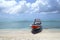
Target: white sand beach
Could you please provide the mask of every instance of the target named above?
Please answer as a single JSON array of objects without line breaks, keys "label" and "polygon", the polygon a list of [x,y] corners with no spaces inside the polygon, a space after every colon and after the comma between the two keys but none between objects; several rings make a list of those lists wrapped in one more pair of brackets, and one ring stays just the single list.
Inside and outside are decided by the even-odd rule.
[{"label": "white sand beach", "polygon": [[32,35],[31,30],[16,30],[4,29],[0,29],[0,40],[60,40],[60,29],[43,29],[43,31],[41,33],[33,34]]}]

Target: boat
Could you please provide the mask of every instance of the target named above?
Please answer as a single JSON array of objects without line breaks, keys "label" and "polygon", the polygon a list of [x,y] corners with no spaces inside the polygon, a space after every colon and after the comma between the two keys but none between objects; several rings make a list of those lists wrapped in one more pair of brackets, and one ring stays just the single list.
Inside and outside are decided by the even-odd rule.
[{"label": "boat", "polygon": [[40,19],[35,19],[34,22],[31,27],[32,29],[32,33],[34,34],[38,33],[42,31],[42,28]]}]

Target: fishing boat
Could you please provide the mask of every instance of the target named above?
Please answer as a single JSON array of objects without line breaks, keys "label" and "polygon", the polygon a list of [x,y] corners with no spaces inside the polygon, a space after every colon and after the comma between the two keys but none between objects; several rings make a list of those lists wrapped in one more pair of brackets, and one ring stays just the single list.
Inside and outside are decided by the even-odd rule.
[{"label": "fishing boat", "polygon": [[32,33],[34,34],[38,33],[42,31],[42,28],[40,19],[35,19],[34,22],[31,27],[32,29]]}]

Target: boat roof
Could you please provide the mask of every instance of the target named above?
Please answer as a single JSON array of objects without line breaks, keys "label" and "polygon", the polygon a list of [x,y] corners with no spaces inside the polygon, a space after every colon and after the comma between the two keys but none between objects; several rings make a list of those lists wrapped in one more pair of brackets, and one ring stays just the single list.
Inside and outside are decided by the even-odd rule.
[{"label": "boat roof", "polygon": [[35,22],[40,22],[40,19],[35,19]]}]

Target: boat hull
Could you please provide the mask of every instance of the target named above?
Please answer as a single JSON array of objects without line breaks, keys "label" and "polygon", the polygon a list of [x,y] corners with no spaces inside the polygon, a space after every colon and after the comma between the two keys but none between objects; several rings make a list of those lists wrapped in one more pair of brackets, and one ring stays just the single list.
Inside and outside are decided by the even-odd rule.
[{"label": "boat hull", "polygon": [[34,34],[38,33],[42,31],[42,27],[40,25],[40,28],[32,29],[32,33]]}]

